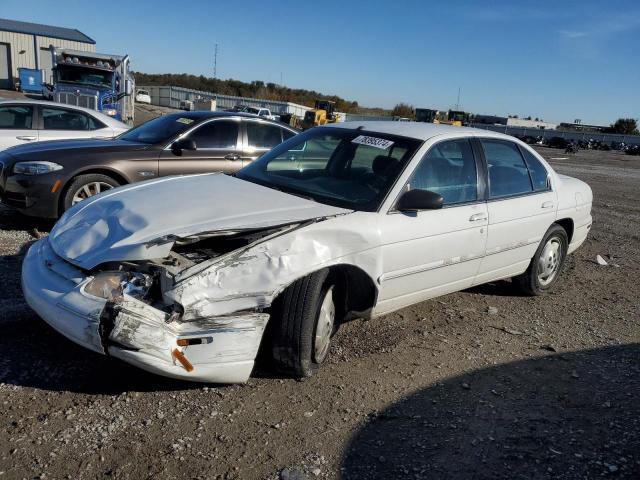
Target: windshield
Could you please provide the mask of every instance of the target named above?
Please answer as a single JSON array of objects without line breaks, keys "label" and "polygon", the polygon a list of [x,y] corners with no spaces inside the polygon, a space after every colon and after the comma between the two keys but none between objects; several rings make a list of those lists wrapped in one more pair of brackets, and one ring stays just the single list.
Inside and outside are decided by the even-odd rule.
[{"label": "windshield", "polygon": [[322,127],[310,130],[294,137],[275,148],[235,174],[238,178],[335,206],[364,211],[377,211],[389,191],[422,142],[418,140],[378,133],[347,129]]},{"label": "windshield", "polygon": [[195,122],[199,119],[175,115],[167,115],[158,117],[128,131],[116,138],[122,140],[151,144],[166,142],[195,125]]},{"label": "windshield", "polygon": [[58,82],[65,82],[86,85],[107,87],[111,88],[112,86],[113,72],[74,66],[75,67],[67,67],[59,65],[56,69]]}]

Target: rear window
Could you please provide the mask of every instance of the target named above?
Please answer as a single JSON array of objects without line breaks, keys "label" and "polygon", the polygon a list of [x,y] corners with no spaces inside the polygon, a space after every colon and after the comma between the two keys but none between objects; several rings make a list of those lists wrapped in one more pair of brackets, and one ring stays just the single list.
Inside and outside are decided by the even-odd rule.
[{"label": "rear window", "polygon": [[530,173],[533,186],[535,191],[541,191],[548,190],[550,187],[548,180],[548,172],[541,162],[530,152],[526,148],[521,148],[522,152]]}]

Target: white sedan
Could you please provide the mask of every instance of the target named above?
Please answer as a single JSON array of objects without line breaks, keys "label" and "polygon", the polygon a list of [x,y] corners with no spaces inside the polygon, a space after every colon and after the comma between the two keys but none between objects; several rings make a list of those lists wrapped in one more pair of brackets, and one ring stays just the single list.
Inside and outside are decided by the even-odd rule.
[{"label": "white sedan", "polygon": [[135,96],[135,102],[138,103],[151,104],[151,98],[149,92],[146,90],[138,90]]},{"label": "white sedan", "polygon": [[550,290],[559,278],[566,257],[584,242],[591,226],[592,193],[587,183],[558,174],[529,146],[509,136],[466,128],[417,123],[387,122],[358,122],[314,128],[283,143],[232,176],[217,173],[163,178],[113,189],[75,205],[63,215],[49,236],[32,245],[23,263],[22,285],[27,302],[53,328],[80,345],[162,375],[198,381],[229,383],[247,381],[259,352],[280,371],[298,377],[311,376],[327,357],[331,336],[340,323],[356,317],[376,317],[428,299],[510,276],[526,295],[540,295]]},{"label": "white sedan", "polygon": [[7,100],[0,102],[0,150],[26,143],[49,140],[91,138],[112,138],[127,130],[131,127],[97,111],[81,107],[47,101],[27,100]]}]

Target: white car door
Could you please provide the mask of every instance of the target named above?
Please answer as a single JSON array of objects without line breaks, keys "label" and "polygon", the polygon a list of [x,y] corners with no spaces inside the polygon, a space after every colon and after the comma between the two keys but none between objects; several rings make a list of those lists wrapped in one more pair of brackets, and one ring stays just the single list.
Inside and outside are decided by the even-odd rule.
[{"label": "white car door", "polygon": [[471,141],[467,138],[442,141],[433,145],[415,168],[403,190],[423,189],[438,193],[444,198],[442,209],[413,212],[390,211],[382,221],[382,240],[383,270],[376,313],[384,313],[440,295],[470,287],[478,271],[485,249],[488,216],[482,183],[478,182],[479,165],[474,155]]},{"label": "white car door", "polygon": [[108,128],[89,114],[81,111],[63,107],[42,105],[40,108],[41,114],[41,128],[39,132],[39,137],[40,141],[48,140],[67,139],[96,138],[109,138],[112,134],[112,129]]},{"label": "white car door", "polygon": [[551,188],[546,170],[539,160],[528,150],[509,140],[485,138],[479,138],[488,171],[488,204],[489,222],[486,252],[479,274],[474,283],[479,284],[502,278],[507,278],[525,271],[546,231],[556,218],[557,202],[556,194]]},{"label": "white car door", "polygon": [[0,151],[16,145],[33,142],[38,140],[38,130],[34,128],[34,106],[21,104],[4,104],[0,106]]}]

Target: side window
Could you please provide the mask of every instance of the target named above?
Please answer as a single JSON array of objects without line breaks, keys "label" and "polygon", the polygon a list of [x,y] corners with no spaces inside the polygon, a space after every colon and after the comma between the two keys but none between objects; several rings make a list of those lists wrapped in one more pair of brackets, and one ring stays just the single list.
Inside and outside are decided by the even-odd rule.
[{"label": "side window", "polygon": [[194,140],[198,150],[203,149],[219,148],[224,149],[236,149],[239,127],[239,122],[228,120],[217,120],[211,121],[199,127],[189,135],[189,138]]},{"label": "side window", "polygon": [[548,181],[548,172],[541,162],[530,152],[524,148],[520,148],[523,154],[530,173],[534,191],[544,191],[550,188]]},{"label": "side window", "polygon": [[496,198],[528,193],[533,191],[527,167],[518,148],[514,143],[508,141],[481,139],[482,148],[483,148],[489,171],[489,197]]},{"label": "side window", "polygon": [[0,106],[0,129],[32,129],[33,109],[29,106],[20,106],[17,105],[13,106]]},{"label": "side window", "polygon": [[296,135],[296,133],[286,129],[282,129],[283,142],[284,141],[285,141],[292,137]]},{"label": "side window", "polygon": [[270,149],[282,142],[282,129],[275,125],[268,124],[251,121],[246,122],[248,144],[250,148],[263,149]]},{"label": "side window", "polygon": [[470,141],[466,139],[439,142],[430,149],[415,170],[409,180],[407,189],[422,189],[432,191],[439,194],[443,197],[445,205],[472,201],[477,200],[477,177],[475,160]]},{"label": "side window", "polygon": [[53,107],[42,107],[43,127],[46,130],[74,130],[81,131],[94,130],[96,127],[93,118],[81,112]]}]

